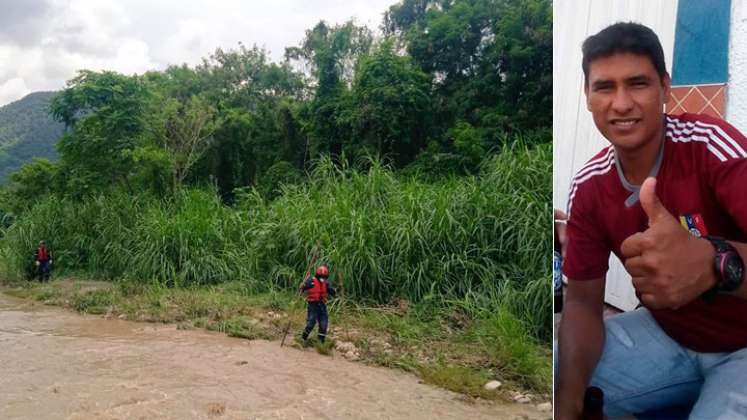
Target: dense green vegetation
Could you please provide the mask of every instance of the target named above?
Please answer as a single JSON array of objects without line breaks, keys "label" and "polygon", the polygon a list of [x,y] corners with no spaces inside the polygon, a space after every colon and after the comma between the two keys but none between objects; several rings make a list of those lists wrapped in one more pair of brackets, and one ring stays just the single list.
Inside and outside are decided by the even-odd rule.
[{"label": "dense green vegetation", "polygon": [[48,111],[49,101],[55,92],[35,92],[15,102],[0,107],[0,183],[6,181],[10,174],[35,157],[56,160],[58,155],[55,149],[55,142],[61,135],[64,128],[63,124],[54,120]]},{"label": "dense green vegetation", "polygon": [[[213,288],[237,283],[248,296],[284,293],[296,287],[318,242],[319,260],[331,264],[334,282],[344,285],[346,298],[355,305],[387,306],[404,301],[419,307],[412,319],[428,324],[445,314],[460,313],[475,323],[458,337],[492,362],[476,361],[471,369],[506,368],[540,389],[538,374],[550,371],[527,349],[551,337],[550,264],[550,184],[551,11],[549,1],[462,0],[403,0],[385,13],[382,38],[352,22],[332,27],[322,21],[309,31],[300,46],[287,48],[284,62],[269,63],[266,52],[256,47],[216,52],[196,67],[178,66],[134,76],[82,70],[51,102],[50,113],[67,127],[58,145],[60,161],[34,160],[15,173],[0,197],[4,226],[1,250],[10,277],[22,277],[31,268],[29,258],[38,239],[46,239],[54,251],[56,272],[82,272],[97,278],[170,290]],[[419,371],[423,377],[443,381],[442,373],[461,371],[448,364]],[[215,325],[244,325],[219,316]]]},{"label": "dense green vegetation", "polygon": [[36,238],[48,238],[56,251],[56,269],[85,270],[101,278],[151,279],[165,285],[209,285],[240,278],[253,291],[264,292],[273,288],[288,289],[296,285],[315,243],[319,241],[321,250],[319,260],[331,264],[351,298],[385,303],[399,297],[417,302],[428,299],[441,303],[450,300],[471,299],[479,306],[497,304],[501,296],[521,290],[521,298],[509,300],[531,324],[538,335],[548,336],[550,313],[547,264],[542,264],[549,251],[549,232],[540,221],[547,212],[550,194],[550,145],[529,148],[515,146],[487,162],[481,175],[428,182],[398,176],[374,162],[367,171],[339,168],[328,157],[318,163],[307,183],[287,187],[275,200],[265,200],[255,191],[239,194],[233,207],[229,208],[210,190],[184,189],[167,201],[148,195],[139,195],[137,201],[124,192],[93,197],[81,202],[57,197],[39,203],[5,231],[6,259],[18,271],[29,263],[28,250],[34,248]]}]

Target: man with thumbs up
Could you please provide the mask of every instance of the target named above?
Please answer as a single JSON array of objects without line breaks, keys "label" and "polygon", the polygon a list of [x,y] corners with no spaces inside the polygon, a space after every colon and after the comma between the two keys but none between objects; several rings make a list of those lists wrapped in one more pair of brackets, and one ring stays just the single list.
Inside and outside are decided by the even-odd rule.
[{"label": "man with thumbs up", "polygon": [[[589,161],[574,177],[569,197],[567,231],[568,240],[563,270],[569,281],[559,333],[555,395],[556,418],[579,418],[584,391],[590,384],[604,389],[604,409],[607,416],[627,415],[677,405],[691,406],[690,418],[747,418],[747,285],[743,268],[747,255],[747,140],[739,131],[721,119],[696,114],[668,115],[661,111],[670,94],[671,79],[665,68],[663,51],[654,31],[636,23],[617,23],[586,39],[582,47],[586,102],[597,128],[611,144]],[[602,321],[605,278],[610,252],[614,252],[624,263],[643,307]]]}]

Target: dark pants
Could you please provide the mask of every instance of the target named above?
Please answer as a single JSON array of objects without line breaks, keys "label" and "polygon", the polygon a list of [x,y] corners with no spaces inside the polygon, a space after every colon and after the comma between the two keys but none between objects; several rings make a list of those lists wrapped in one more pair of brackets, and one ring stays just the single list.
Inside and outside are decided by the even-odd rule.
[{"label": "dark pants", "polygon": [[318,337],[321,343],[325,341],[328,323],[328,317],[326,304],[319,302],[309,302],[307,310],[307,323],[302,336],[303,340],[307,340],[309,335],[318,321],[319,324]]},{"label": "dark pants", "polygon": [[41,261],[39,262],[38,271],[38,276],[40,281],[48,281],[50,276],[50,265],[49,260],[45,260],[47,261]]}]

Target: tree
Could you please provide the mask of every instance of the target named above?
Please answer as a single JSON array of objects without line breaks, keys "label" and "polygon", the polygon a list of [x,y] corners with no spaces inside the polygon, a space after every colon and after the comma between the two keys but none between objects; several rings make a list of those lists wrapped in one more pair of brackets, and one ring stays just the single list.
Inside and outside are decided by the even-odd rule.
[{"label": "tree", "polygon": [[214,133],[220,124],[216,109],[208,104],[206,100],[199,96],[193,96],[183,103],[176,99],[169,99],[163,106],[163,114],[158,123],[162,125],[162,136],[160,140],[161,145],[169,152],[171,158],[172,180],[172,186],[174,190],[178,189],[182,184],[192,166],[201,158],[212,143]]},{"label": "tree", "polygon": [[307,64],[316,80],[316,97],[322,97],[335,94],[341,83],[350,85],[354,77],[354,71],[358,58],[369,50],[373,40],[373,36],[370,30],[364,26],[358,26],[351,20],[341,25],[330,27],[322,20],[312,29],[306,31],[306,35],[300,47],[287,47],[285,54],[287,60],[302,60]]},{"label": "tree", "polygon": [[552,22],[551,3],[547,0],[432,0],[405,0],[389,8],[385,16],[384,28],[387,33],[398,37],[416,63],[433,77],[435,83],[434,110],[438,126],[436,131],[444,132],[460,120],[493,130],[492,141],[497,141],[501,132],[549,127],[551,116],[549,112],[552,89],[551,71],[552,59]]},{"label": "tree", "polygon": [[247,48],[240,44],[238,49],[225,51],[219,48],[194,71],[202,89],[199,93],[219,113],[221,122],[213,133],[210,147],[205,151],[204,158],[194,164],[194,181],[210,179],[216,182],[223,197],[230,200],[234,188],[252,184],[257,176],[278,160],[282,159],[302,165],[305,140],[300,124],[297,120],[298,104],[308,93],[303,75],[293,70],[289,63],[269,63],[266,51],[257,47]]},{"label": "tree", "polygon": [[[534,129],[551,127],[552,121],[552,34],[552,10],[548,0],[528,0],[521,2],[511,2],[495,24],[495,37],[493,42],[485,47],[485,59],[479,71],[481,76],[478,82],[474,84],[477,94],[475,100],[480,106],[475,113],[483,126],[496,126],[489,119],[496,117],[490,113],[502,114],[512,119],[507,125],[517,128]],[[500,100],[499,105],[491,106],[489,95],[494,92]],[[496,90],[489,89],[496,85]]]},{"label": "tree", "polygon": [[409,57],[396,55],[393,50],[394,46],[390,39],[380,45],[372,55],[363,57],[359,64],[353,89],[355,101],[354,121],[356,137],[364,139],[367,145],[377,153],[391,155],[400,167],[410,163],[423,146],[425,142],[430,100],[430,77],[412,64]]},{"label": "tree", "polygon": [[[65,123],[66,131],[58,145],[62,163],[69,186],[77,193],[84,194],[119,182],[133,192],[129,182],[133,166],[130,152],[142,143],[143,125],[142,116],[147,92],[138,76],[126,76],[107,71],[97,72],[82,70],[78,76],[68,82],[66,88],[52,99],[50,109],[54,119]],[[73,177],[81,178],[74,181]]]},{"label": "tree", "polygon": [[309,155],[314,156],[323,153],[342,154],[344,144],[351,142],[352,128],[349,112],[354,104],[349,87],[354,79],[355,66],[360,56],[367,53],[370,48],[373,38],[369,28],[356,26],[352,21],[331,28],[322,20],[312,29],[306,31],[306,36],[300,47],[286,48],[286,59],[302,61],[310,68],[314,78],[315,89],[313,98],[300,114],[306,131],[310,137],[308,145]]},{"label": "tree", "polygon": [[207,59],[203,59],[203,63],[195,69],[199,79],[203,81],[203,93],[209,101],[220,109],[228,107],[235,107],[253,111],[263,102],[273,102],[286,98],[291,98],[299,100],[306,95],[304,80],[301,74],[294,71],[288,63],[277,64],[268,62],[267,52],[257,47],[247,48],[241,42],[238,49],[225,51],[219,48]]},{"label": "tree", "polygon": [[14,215],[19,216],[31,208],[35,204],[50,194],[53,190],[58,168],[57,164],[52,162],[45,158],[35,158],[10,175],[10,182],[6,189],[5,202],[5,208]]}]

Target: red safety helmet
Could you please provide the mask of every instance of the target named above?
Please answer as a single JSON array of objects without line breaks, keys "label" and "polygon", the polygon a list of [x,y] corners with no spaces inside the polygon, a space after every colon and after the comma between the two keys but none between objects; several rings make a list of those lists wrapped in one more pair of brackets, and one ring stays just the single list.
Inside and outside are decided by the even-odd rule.
[{"label": "red safety helmet", "polygon": [[328,278],[329,276],[329,270],[327,266],[325,265],[320,265],[316,270],[316,276],[319,277]]}]

